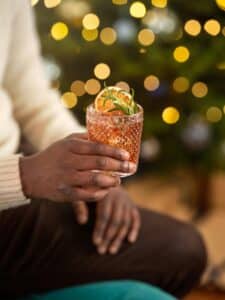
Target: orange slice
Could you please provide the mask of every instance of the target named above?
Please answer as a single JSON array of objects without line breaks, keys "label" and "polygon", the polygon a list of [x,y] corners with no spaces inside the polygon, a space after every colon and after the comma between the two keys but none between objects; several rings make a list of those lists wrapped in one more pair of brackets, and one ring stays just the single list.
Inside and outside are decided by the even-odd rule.
[{"label": "orange slice", "polygon": [[118,110],[111,112],[109,111],[111,110],[115,108],[115,107],[112,100],[110,99],[111,98],[107,99],[107,96],[109,93],[116,97],[121,99],[124,102],[122,103],[127,103],[128,106],[131,99],[131,95],[127,92],[118,87],[114,86],[111,86],[104,89],[99,93],[95,99],[94,103],[95,109],[96,111],[109,114],[124,114],[124,112],[118,109]]}]

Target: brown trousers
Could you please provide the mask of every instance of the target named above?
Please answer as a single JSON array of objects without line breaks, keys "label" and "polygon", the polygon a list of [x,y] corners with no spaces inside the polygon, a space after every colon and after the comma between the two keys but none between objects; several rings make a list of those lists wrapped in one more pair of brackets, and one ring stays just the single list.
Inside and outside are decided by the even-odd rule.
[{"label": "brown trousers", "polygon": [[68,286],[91,282],[116,279],[132,279],[144,281],[160,287],[178,297],[185,295],[199,280],[206,263],[206,252],[202,241],[199,235],[191,225],[184,224],[169,217],[150,211],[141,210],[142,226],[138,240],[133,246],[125,242],[118,255],[98,255],[92,243],[91,238],[95,216],[95,206],[91,206],[91,218],[87,225],[81,226],[76,223],[72,209],[69,204],[57,204],[46,201],[36,201],[30,205],[1,212],[0,217],[0,299],[14,298],[31,293],[43,292]]}]

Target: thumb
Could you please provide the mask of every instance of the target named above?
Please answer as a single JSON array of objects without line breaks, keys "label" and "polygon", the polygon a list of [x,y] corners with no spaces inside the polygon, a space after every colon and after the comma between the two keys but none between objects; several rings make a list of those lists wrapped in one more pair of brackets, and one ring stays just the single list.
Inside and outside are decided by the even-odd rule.
[{"label": "thumb", "polygon": [[88,220],[89,215],[88,208],[87,204],[85,202],[81,201],[73,201],[72,204],[74,211],[77,222],[82,225],[82,224],[86,224]]}]

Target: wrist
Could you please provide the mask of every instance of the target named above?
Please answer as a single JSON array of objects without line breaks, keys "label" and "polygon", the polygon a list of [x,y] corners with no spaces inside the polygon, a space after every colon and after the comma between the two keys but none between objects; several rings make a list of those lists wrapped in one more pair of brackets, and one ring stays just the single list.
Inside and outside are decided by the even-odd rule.
[{"label": "wrist", "polygon": [[26,198],[31,198],[32,196],[32,187],[30,182],[31,176],[31,169],[30,158],[28,157],[20,157],[19,161],[20,175],[21,182],[22,188],[22,190]]}]

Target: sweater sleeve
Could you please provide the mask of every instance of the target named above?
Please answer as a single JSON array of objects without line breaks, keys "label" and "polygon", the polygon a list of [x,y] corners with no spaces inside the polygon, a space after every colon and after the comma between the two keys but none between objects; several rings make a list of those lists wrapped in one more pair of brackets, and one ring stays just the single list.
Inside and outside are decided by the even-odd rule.
[{"label": "sweater sleeve", "polygon": [[34,19],[30,5],[30,1],[24,0],[19,0],[14,3],[17,7],[12,26],[11,40],[8,63],[6,68],[4,84],[13,102],[14,112],[15,118],[19,123],[25,136],[38,150],[42,150],[55,141],[64,137],[69,134],[76,132],[83,132],[84,128],[78,122],[67,109],[62,106],[58,93],[50,88],[48,82],[45,77],[41,60],[39,43],[35,29]]},{"label": "sweater sleeve", "polygon": [[19,155],[12,155],[0,159],[0,211],[3,210],[20,206],[26,204],[30,202],[30,200],[25,197],[22,190],[22,187],[20,179],[19,168]]}]

